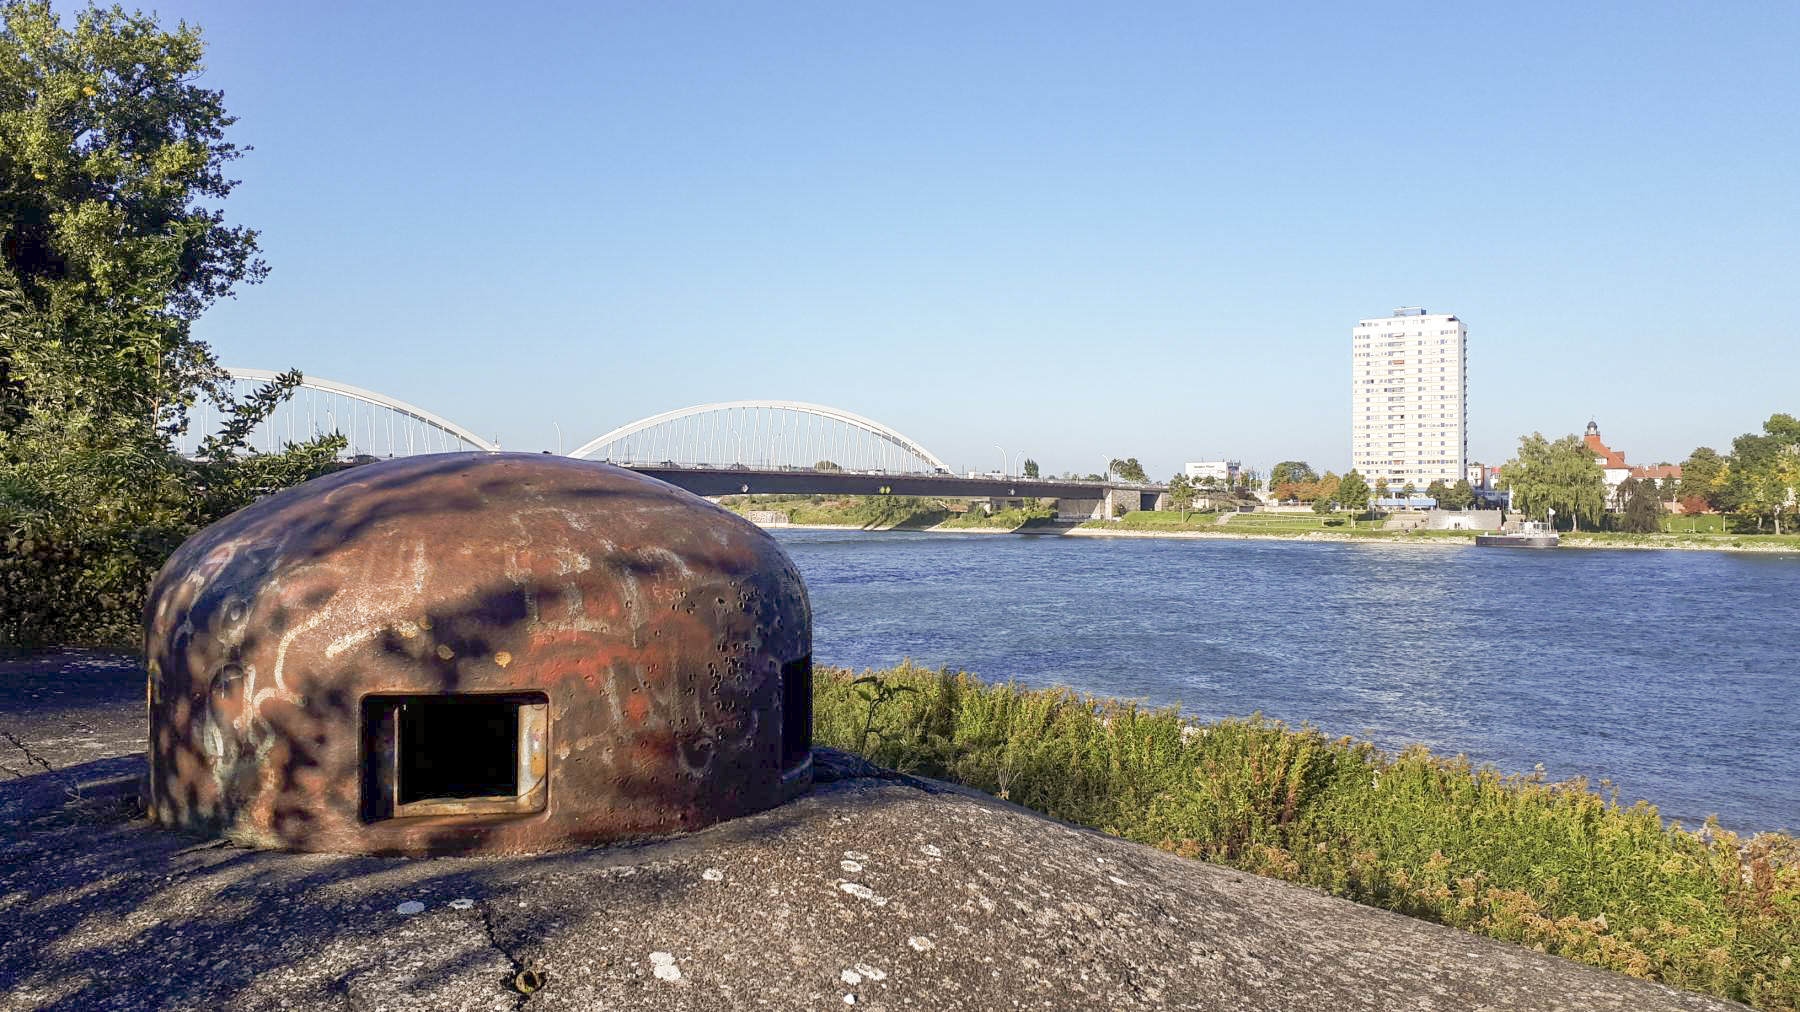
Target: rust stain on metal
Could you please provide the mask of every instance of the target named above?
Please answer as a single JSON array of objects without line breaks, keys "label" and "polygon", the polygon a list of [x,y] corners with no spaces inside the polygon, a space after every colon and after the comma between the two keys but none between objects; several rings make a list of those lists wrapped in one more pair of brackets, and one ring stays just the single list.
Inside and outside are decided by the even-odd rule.
[{"label": "rust stain on metal", "polygon": [[603,464],[541,455],[475,453],[417,457],[354,468],[271,497],[194,536],[171,558],[154,585],[147,610],[152,812],[159,822],[256,846],[363,853],[526,853],[693,828],[776,805],[810,787],[810,613],[801,579],[773,538],[724,510],[663,483]]}]

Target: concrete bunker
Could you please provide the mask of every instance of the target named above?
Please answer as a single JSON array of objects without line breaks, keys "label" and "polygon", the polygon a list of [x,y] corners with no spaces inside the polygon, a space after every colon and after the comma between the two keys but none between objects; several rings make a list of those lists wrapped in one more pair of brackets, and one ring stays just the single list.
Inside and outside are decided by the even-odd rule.
[{"label": "concrete bunker", "polygon": [[527,853],[689,829],[777,805],[811,787],[811,613],[799,575],[773,538],[744,520],[671,486],[606,464],[533,454],[458,453],[408,458],[357,467],[272,496],[191,537],[158,575],[148,605],[150,814],[162,824],[260,847],[378,854]]}]

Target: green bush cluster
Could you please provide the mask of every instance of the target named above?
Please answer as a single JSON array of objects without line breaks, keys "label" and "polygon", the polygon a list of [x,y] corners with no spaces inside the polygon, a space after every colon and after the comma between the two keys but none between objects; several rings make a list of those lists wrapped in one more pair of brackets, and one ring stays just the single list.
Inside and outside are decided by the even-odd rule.
[{"label": "green bush cluster", "polygon": [[890,767],[969,785],[1053,816],[1182,854],[1318,887],[1344,897],[1644,978],[1788,1012],[1800,1001],[1800,840],[1774,833],[1744,840],[1711,824],[1697,834],[1666,826],[1651,805],[1622,806],[1579,780],[1551,783],[1540,773],[1509,775],[1417,748],[1393,755],[1368,744],[1255,718],[1198,725],[1171,711],[981,681],[970,675],[904,665],[876,673],[821,668],[815,679],[815,737]]},{"label": "green bush cluster", "polygon": [[171,553],[192,533],[269,493],[349,465],[336,459],[346,440],[335,434],[274,454],[242,453],[238,440],[211,459],[189,461],[148,439],[130,455],[86,440],[7,438],[36,433],[28,427],[0,439],[0,648],[76,644],[136,647],[142,640],[142,608],[152,579]]},{"label": "green bush cluster", "polygon": [[37,645],[57,643],[135,645],[142,636],[141,608],[150,579],[189,532],[183,527],[166,524],[143,527],[97,526],[53,520],[16,525],[0,541],[0,599],[7,604],[0,612],[0,646]]},{"label": "green bush cluster", "polygon": [[1053,519],[1056,515],[1055,506],[1043,503],[1034,503],[1022,507],[1003,509],[990,514],[975,510],[960,514],[949,514],[936,525],[946,529],[968,528],[1016,530],[1027,525]]}]

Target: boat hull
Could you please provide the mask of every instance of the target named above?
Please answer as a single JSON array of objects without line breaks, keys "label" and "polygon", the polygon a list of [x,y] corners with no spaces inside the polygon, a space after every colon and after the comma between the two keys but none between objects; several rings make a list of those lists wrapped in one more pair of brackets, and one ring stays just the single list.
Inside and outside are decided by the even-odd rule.
[{"label": "boat hull", "polygon": [[1481,546],[1545,549],[1557,547],[1560,539],[1554,535],[1478,535],[1475,539],[1475,544]]}]

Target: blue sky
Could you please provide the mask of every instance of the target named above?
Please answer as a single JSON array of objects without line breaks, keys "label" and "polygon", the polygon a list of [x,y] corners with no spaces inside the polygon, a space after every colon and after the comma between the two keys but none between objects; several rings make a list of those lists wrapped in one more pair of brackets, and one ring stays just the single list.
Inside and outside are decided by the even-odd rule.
[{"label": "blue sky", "polygon": [[624,422],[691,403],[759,398],[819,401],[888,422],[960,468],[998,467],[1000,448],[1057,472],[1099,470],[1110,456],[1137,456],[1159,477],[1188,460],[1230,456],[1260,467],[1291,456],[1342,471],[1349,456],[1349,333],[1356,320],[1410,304],[1459,314],[1470,326],[1471,456],[1503,463],[1523,432],[1575,433],[1592,417],[1633,462],[1679,460],[1697,444],[1722,446],[1775,411],[1800,412],[1800,189],[1800,6],[1789,3],[1417,4],[732,3],[728,4],[253,4],[193,0],[156,9],[202,26],[210,43],[206,86],[223,89],[244,145],[228,216],[261,230],[272,278],[211,311],[198,328],[226,364],[304,370],[421,404],[519,450],[572,446]]}]

